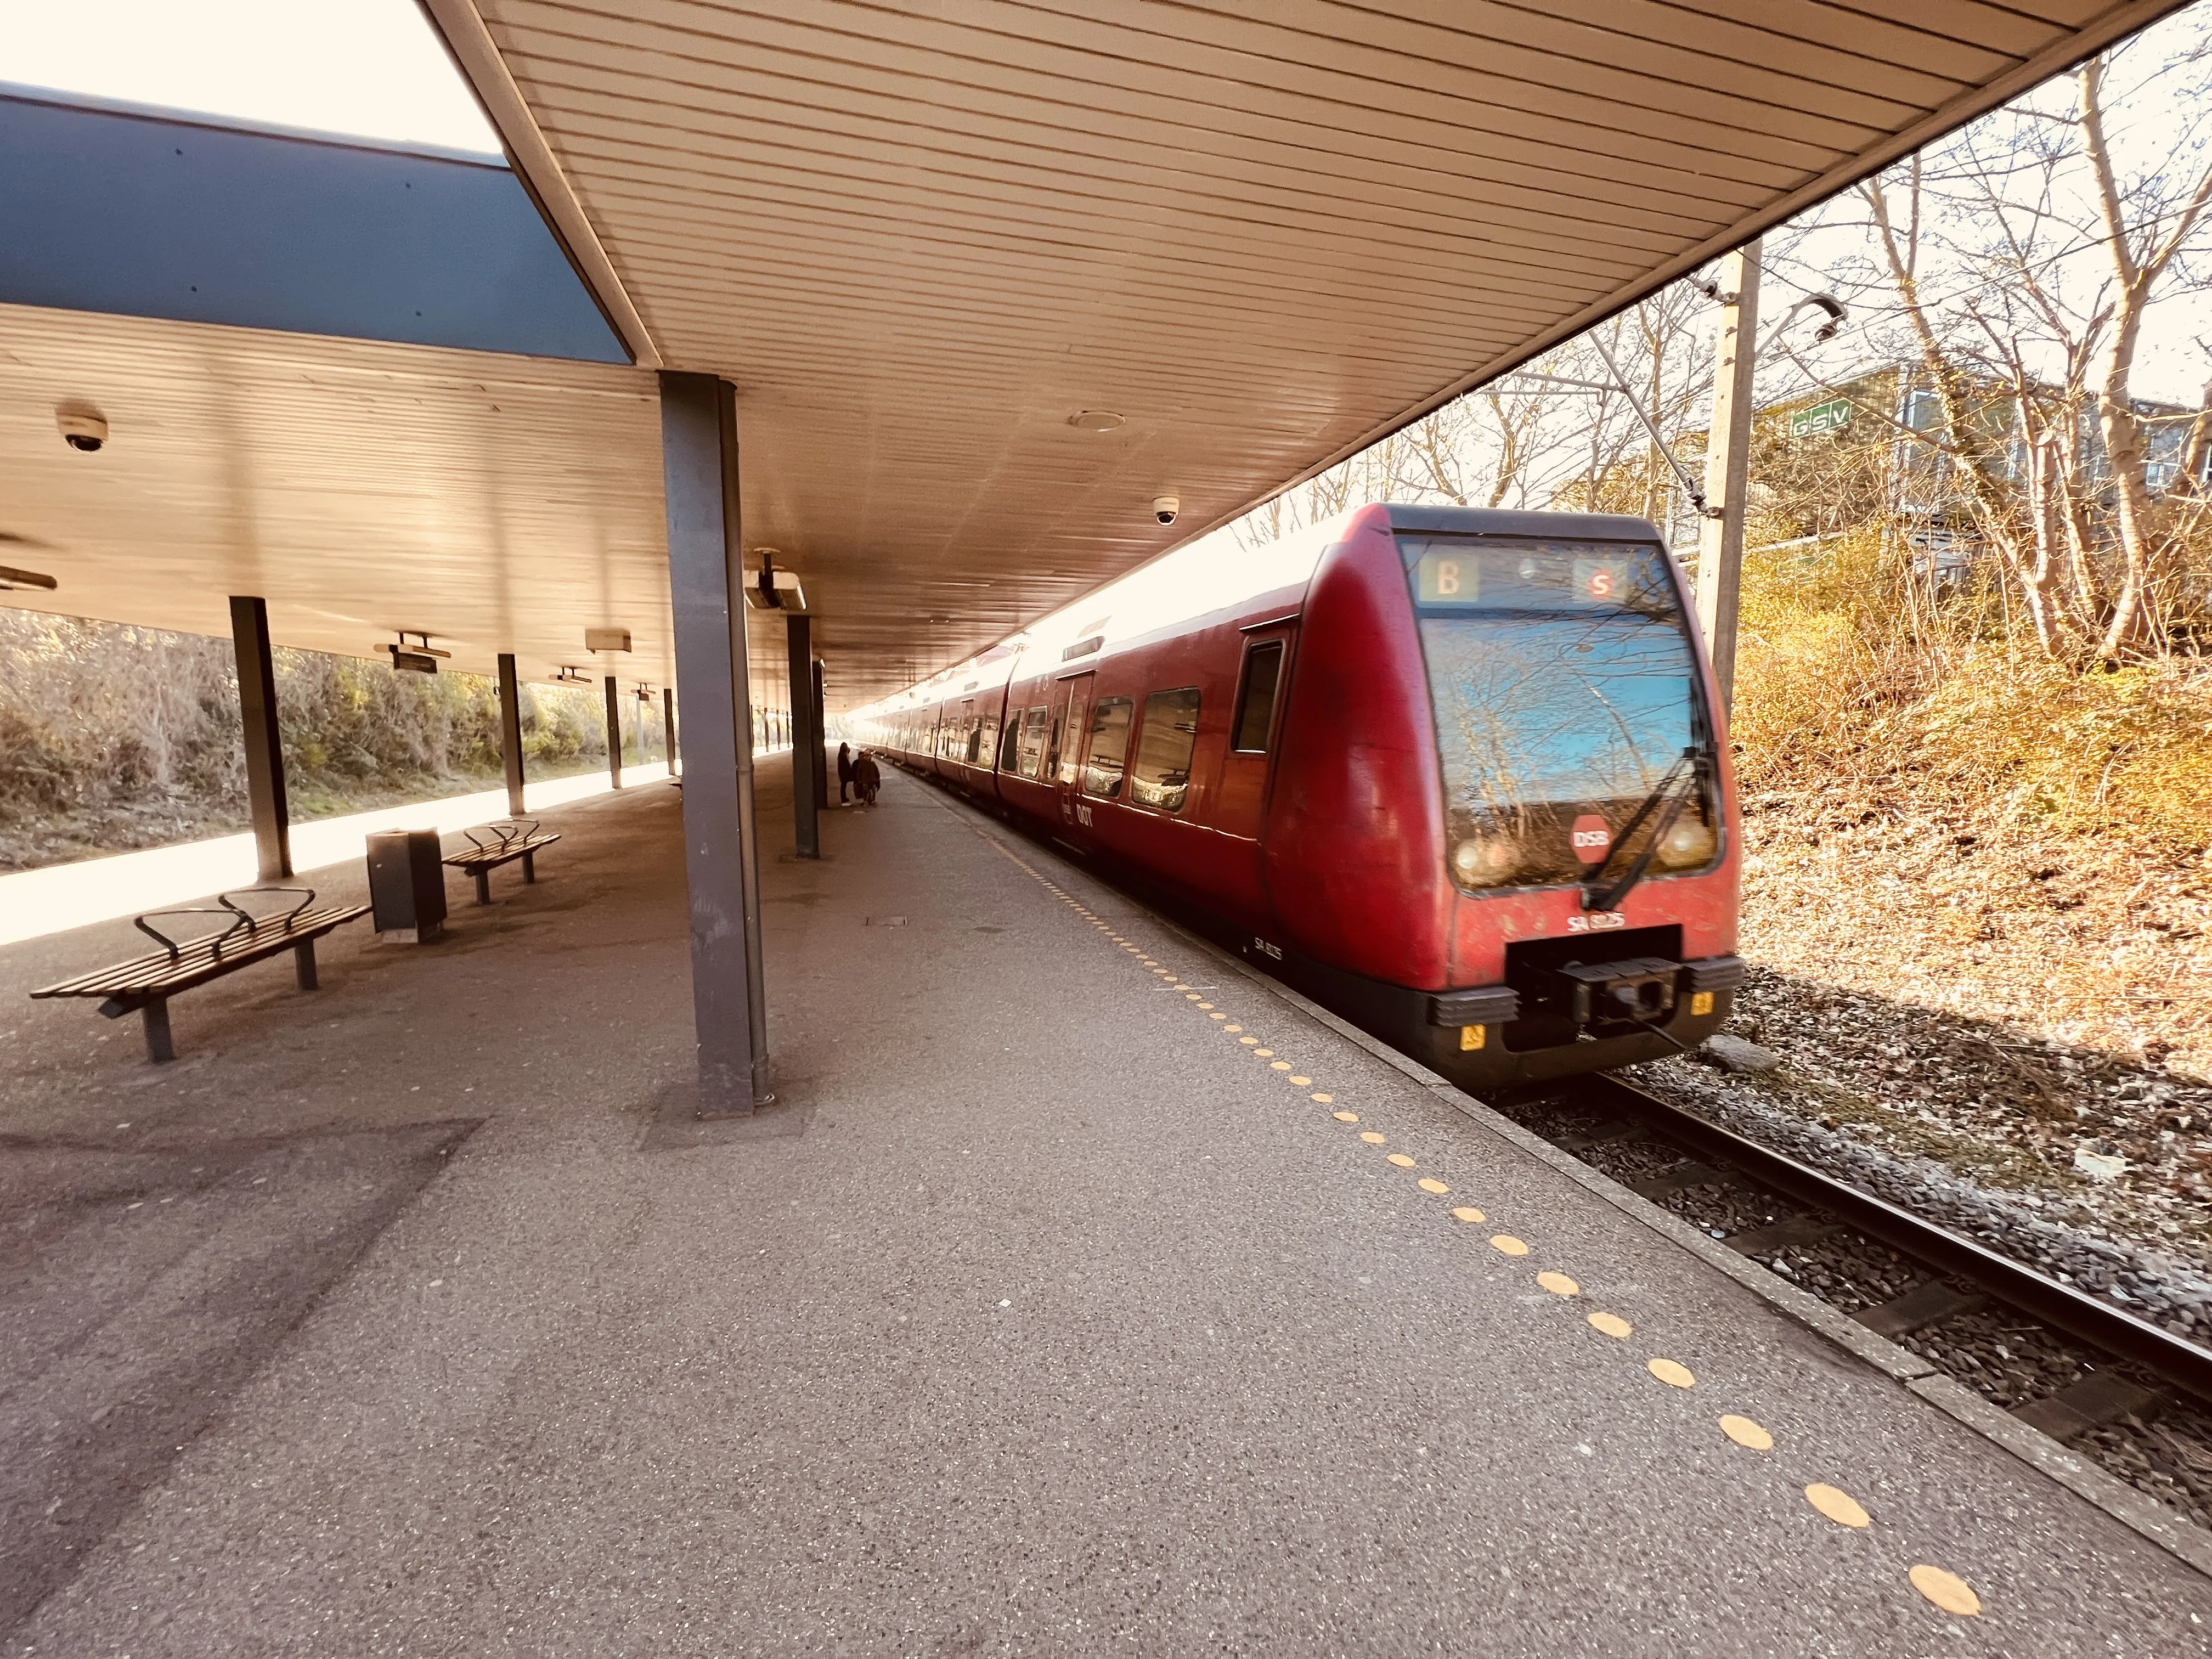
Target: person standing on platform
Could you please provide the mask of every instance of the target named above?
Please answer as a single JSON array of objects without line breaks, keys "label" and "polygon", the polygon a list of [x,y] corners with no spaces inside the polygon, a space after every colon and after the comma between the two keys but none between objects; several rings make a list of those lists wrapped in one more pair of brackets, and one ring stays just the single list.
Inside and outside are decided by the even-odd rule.
[{"label": "person standing on platform", "polygon": [[848,795],[854,778],[854,763],[849,744],[841,741],[836,763],[840,793],[838,805],[848,805]]},{"label": "person standing on platform", "polygon": [[878,765],[867,751],[861,750],[853,764],[854,781],[860,801],[870,806],[875,805],[881,781]]}]

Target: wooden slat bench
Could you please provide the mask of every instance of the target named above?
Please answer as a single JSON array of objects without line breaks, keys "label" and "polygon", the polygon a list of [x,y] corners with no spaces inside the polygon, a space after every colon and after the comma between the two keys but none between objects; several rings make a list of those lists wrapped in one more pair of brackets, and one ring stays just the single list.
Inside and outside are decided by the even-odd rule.
[{"label": "wooden slat bench", "polygon": [[463,831],[472,843],[471,848],[443,859],[444,865],[467,872],[474,878],[477,905],[489,905],[489,875],[492,870],[520,859],[526,884],[535,882],[534,857],[536,852],[562,839],[558,832],[541,832],[536,821],[519,821],[486,826],[481,835],[475,830]]},{"label": "wooden slat bench", "polygon": [[[159,1063],[174,1059],[167,1006],[168,998],[289,950],[295,957],[297,982],[302,991],[318,988],[314,942],[337,927],[368,914],[368,905],[316,905],[313,889],[264,888],[218,895],[216,908],[202,907],[151,912],[135,919],[135,926],[163,945],[162,951],[30,993],[33,998],[101,997],[99,1012],[110,1018],[143,1011],[149,1058]],[[152,919],[196,915],[228,915],[230,924],[221,932],[180,944],[150,925]],[[257,916],[232,900],[273,893],[301,895],[301,902],[286,912]]]}]

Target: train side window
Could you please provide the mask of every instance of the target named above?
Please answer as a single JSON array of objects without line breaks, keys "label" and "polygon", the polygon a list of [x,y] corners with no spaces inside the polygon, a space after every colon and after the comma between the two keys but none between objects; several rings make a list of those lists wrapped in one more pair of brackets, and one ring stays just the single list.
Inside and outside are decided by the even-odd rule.
[{"label": "train side window", "polygon": [[1121,792],[1133,704],[1129,697],[1101,698],[1095,707],[1091,722],[1089,751],[1082,770],[1081,787],[1083,793],[1107,799],[1117,799]]},{"label": "train side window", "polygon": [[1273,716],[1285,653],[1285,641],[1277,640],[1255,642],[1247,653],[1237,708],[1232,749],[1241,752],[1265,752],[1267,749]]},{"label": "train side window", "polygon": [[[1040,776],[1043,762],[1048,712],[1046,705],[1037,705],[1028,709],[1019,719],[1018,774],[1024,778],[1035,779]],[[1010,732],[1015,724],[1010,721]]]},{"label": "train side window", "polygon": [[1200,708],[1200,693],[1197,687],[1152,693],[1146,700],[1135,762],[1131,769],[1130,797],[1135,803],[1178,813],[1186,803]]}]

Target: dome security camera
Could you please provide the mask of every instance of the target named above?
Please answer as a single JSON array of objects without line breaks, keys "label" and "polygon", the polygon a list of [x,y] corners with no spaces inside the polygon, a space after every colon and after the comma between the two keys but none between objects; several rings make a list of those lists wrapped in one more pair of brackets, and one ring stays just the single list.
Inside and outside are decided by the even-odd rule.
[{"label": "dome security camera", "polygon": [[1171,525],[1176,520],[1179,512],[1179,499],[1171,494],[1155,498],[1152,504],[1153,513],[1157,522],[1164,526]]},{"label": "dome security camera", "polygon": [[98,411],[88,405],[64,404],[55,410],[58,427],[65,441],[73,448],[84,453],[96,453],[103,447],[108,436],[108,422]]}]

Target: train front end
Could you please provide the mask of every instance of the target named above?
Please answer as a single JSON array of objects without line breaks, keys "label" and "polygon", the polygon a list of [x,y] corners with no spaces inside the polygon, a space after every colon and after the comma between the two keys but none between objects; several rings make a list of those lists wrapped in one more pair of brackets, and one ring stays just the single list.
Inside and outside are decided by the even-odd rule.
[{"label": "train front end", "polygon": [[1681,573],[1648,521],[1602,515],[1494,514],[1392,508],[1392,529],[1414,620],[1433,720],[1449,902],[1447,988],[1431,995],[1420,1047],[1434,1066],[1469,1086],[1492,1087],[1633,1063],[1692,1048],[1722,1024],[1744,969],[1735,953],[1740,830],[1717,699]]},{"label": "train front end", "polygon": [[1692,1048],[1724,1021],[1744,969],[1735,953],[1740,830],[1717,700],[1682,575],[1650,522],[1618,516],[1379,505],[1358,510],[1333,527],[1304,611],[1267,828],[1267,882],[1279,938],[1254,937],[1247,951],[1465,1087],[1490,1089],[1632,1064]]}]

